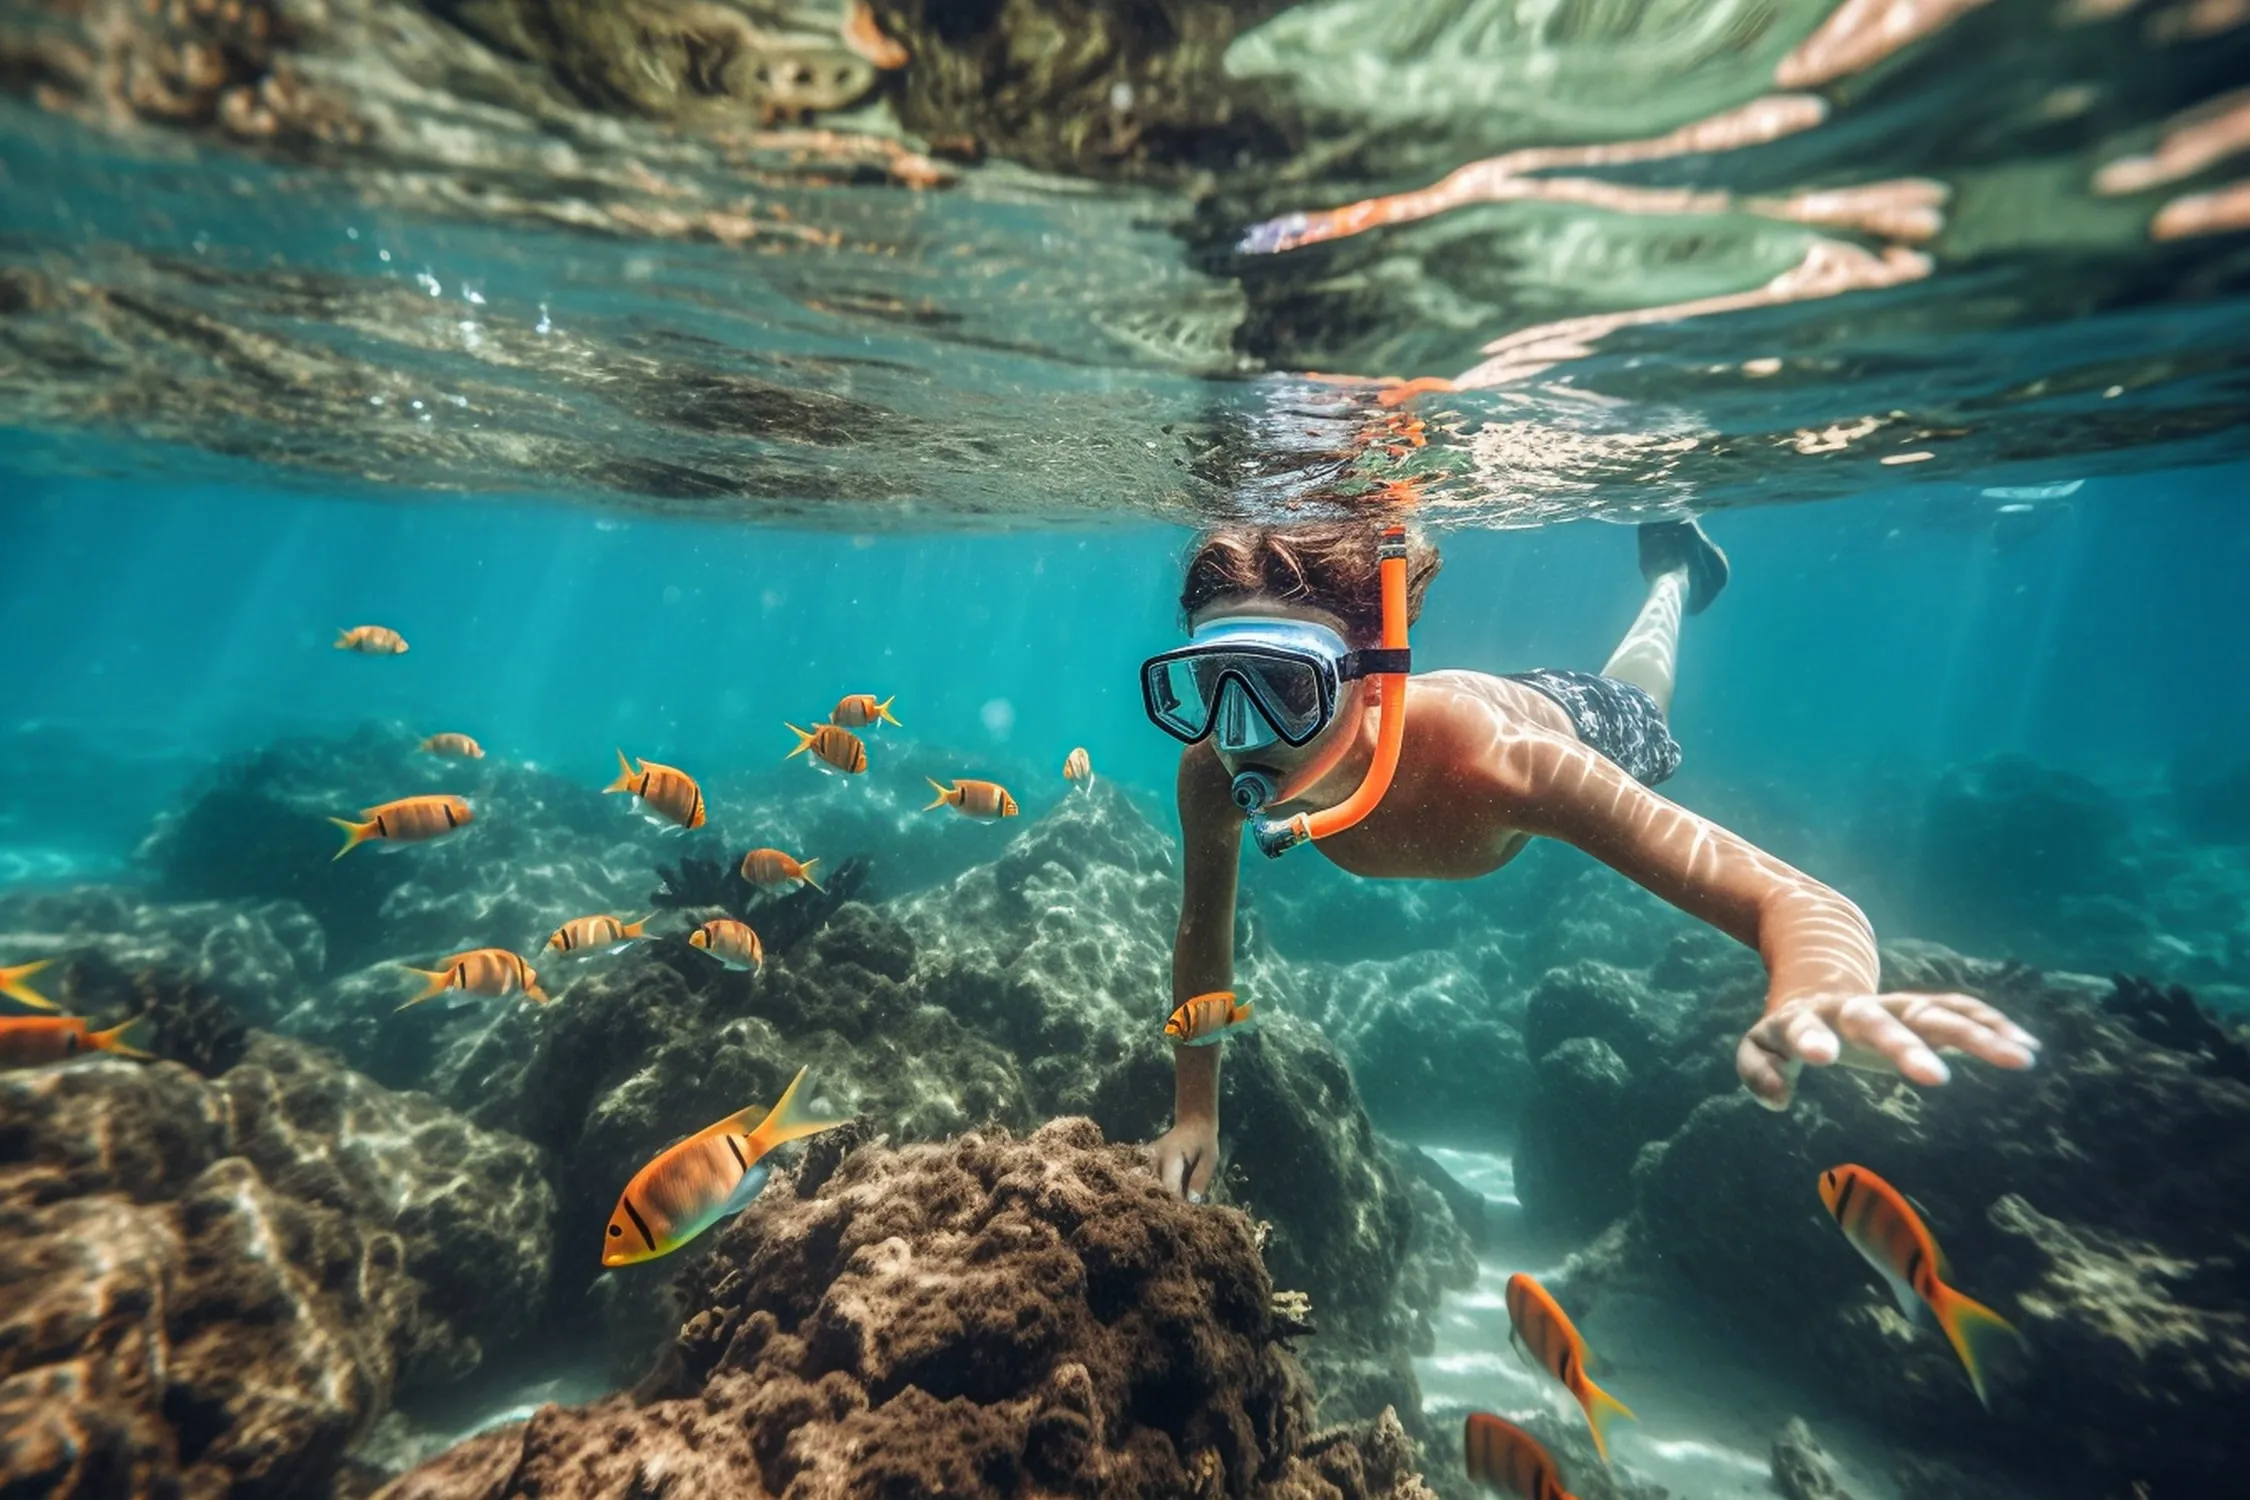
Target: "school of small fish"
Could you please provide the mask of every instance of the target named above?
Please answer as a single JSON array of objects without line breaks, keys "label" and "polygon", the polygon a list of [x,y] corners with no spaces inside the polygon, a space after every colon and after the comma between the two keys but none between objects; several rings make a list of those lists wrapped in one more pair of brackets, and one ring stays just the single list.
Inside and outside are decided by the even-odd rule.
[{"label": "school of small fish", "polygon": [[[606,1266],[625,1266],[668,1253],[747,1204],[767,1178],[760,1159],[775,1147],[845,1122],[816,1109],[802,1069],[779,1101],[762,1119],[752,1107],[658,1153],[627,1185],[609,1224],[601,1261]],[[68,1016],[29,982],[58,960],[46,958],[0,968],[0,997],[37,1014],[0,1016],[0,1069],[39,1066],[91,1054],[147,1059],[153,1055],[136,1044],[145,1016],[97,1031],[82,1017]],[[514,999],[545,1005],[553,1002],[531,961],[510,947],[491,946],[452,954],[428,969],[400,965],[423,985],[396,1008],[405,1012],[441,999],[447,1005]],[[477,815],[465,796],[420,793],[369,805],[355,816],[330,819],[345,835],[335,860],[368,842],[393,850],[446,837],[474,824]],[[804,754],[817,768],[850,776],[865,775],[870,764],[865,732],[901,727],[892,697],[847,693],[810,730],[788,725],[799,741],[785,759]],[[705,827],[708,806],[699,780],[681,768],[630,755],[618,748],[618,775],[602,790],[625,797],[637,815],[671,832]],[[546,939],[540,954],[574,962],[657,940],[647,922],[598,912],[565,920]],[[734,918],[714,918],[684,934],[687,945],[732,972],[756,973],[764,966],[764,944],[753,927]],[[743,880],[764,893],[819,889],[819,860],[764,846],[746,852],[739,867]],[[949,804],[972,820],[995,820],[1019,815],[1013,794],[995,782],[964,777],[938,788],[931,809]],[[333,649],[368,656],[400,656],[410,649],[403,634],[385,625],[364,624],[338,630]],[[418,752],[446,761],[481,761],[487,753],[476,737],[450,730],[421,739]],[[1084,748],[1070,754],[1064,778],[1084,791],[1093,774]]]}]

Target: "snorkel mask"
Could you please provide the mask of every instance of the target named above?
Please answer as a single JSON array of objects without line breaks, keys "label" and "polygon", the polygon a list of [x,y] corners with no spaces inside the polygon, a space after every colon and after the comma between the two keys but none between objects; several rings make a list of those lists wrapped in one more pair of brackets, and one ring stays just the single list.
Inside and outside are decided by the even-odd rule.
[{"label": "snorkel mask", "polygon": [[1205,623],[1187,646],[1149,659],[1141,669],[1144,708],[1152,722],[1187,745],[1215,735],[1219,749],[1231,756],[1246,757],[1279,741],[1295,747],[1310,743],[1334,721],[1344,682],[1370,678],[1378,741],[1367,775],[1352,796],[1332,808],[1283,820],[1258,816],[1278,793],[1278,780],[1269,769],[1247,765],[1233,778],[1233,801],[1253,822],[1255,842],[1269,857],[1356,825],[1381,801],[1395,773],[1403,738],[1406,679],[1409,669],[1405,530],[1402,524],[1385,529],[1379,545],[1383,643],[1376,649],[1352,651],[1334,631],[1310,621],[1230,616]]}]

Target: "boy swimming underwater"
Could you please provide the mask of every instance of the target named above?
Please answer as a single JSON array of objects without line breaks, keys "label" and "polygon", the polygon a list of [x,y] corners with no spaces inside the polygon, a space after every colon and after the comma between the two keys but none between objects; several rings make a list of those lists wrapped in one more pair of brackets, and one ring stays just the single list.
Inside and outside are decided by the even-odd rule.
[{"label": "boy swimming underwater", "polygon": [[[2002,1067],[2029,1068],[2038,1043],[1991,1006],[1963,994],[1879,994],[1875,935],[1858,908],[1838,893],[1649,789],[1676,771],[1681,754],[1666,725],[1682,617],[1705,609],[1727,581],[1726,559],[1692,521],[1640,528],[1646,603],[1600,674],[1545,669],[1507,677],[1453,670],[1407,677],[1406,632],[1440,563],[1428,541],[1357,524],[1218,529],[1200,536],[1186,564],[1181,601],[1191,641],[1144,663],[1141,686],[1150,719],[1185,744],[1176,781],[1185,855],[1183,907],[1173,952],[1172,1005],[1231,986],[1237,866],[1247,814],[1268,853],[1310,840],[1340,868],[1370,878],[1473,879],[1508,863],[1535,835],[1565,840],[1761,954],[1770,975],[1765,1011],[1736,1051],[1739,1077],[1761,1103],[1785,1109],[1803,1064],[1893,1068],[1923,1086],[1947,1081],[1937,1048],[1954,1048]],[[1175,1124],[1149,1148],[1157,1175],[1170,1191],[1201,1201],[1218,1161],[1218,1046],[1176,1047]]]}]

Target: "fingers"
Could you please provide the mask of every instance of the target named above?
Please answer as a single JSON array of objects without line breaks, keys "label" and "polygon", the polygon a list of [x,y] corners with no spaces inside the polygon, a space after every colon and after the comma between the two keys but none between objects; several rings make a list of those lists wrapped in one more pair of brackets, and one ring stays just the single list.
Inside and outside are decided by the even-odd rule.
[{"label": "fingers", "polygon": [[1168,1194],[1177,1197],[1183,1195],[1183,1179],[1187,1165],[1185,1155],[1159,1141],[1155,1150],[1158,1179]]},{"label": "fingers", "polygon": [[1216,1160],[1216,1152],[1206,1152],[1199,1155],[1194,1162],[1187,1183],[1187,1200],[1191,1203],[1200,1203],[1207,1200],[1209,1186]]},{"label": "fingers", "polygon": [[[1929,1087],[1949,1082],[1951,1072],[1915,1029],[1907,1025],[1882,997],[1862,996],[1845,1001],[1836,1011],[1836,1026],[1852,1047],[1882,1057],[1911,1081]],[[1906,997],[1888,997],[1893,1003]]]},{"label": "fingers", "polygon": [[1786,1109],[1790,1103],[1793,1081],[1798,1065],[1778,1054],[1759,1040],[1763,1025],[1746,1035],[1738,1047],[1737,1058],[1738,1075],[1751,1095],[1767,1108],[1778,1111]]},{"label": "fingers", "polygon": [[1779,1015],[1782,1049],[1787,1055],[1816,1066],[1826,1066],[1835,1062],[1841,1053],[1841,1044],[1836,1034],[1815,1008],[1804,1006]]},{"label": "fingers", "polygon": [[1962,995],[1902,995],[1883,998],[1895,1008],[1898,1019],[1933,1047],[1951,1047],[1997,1066],[2020,1069],[2034,1066],[2037,1042],[1990,1006]]}]

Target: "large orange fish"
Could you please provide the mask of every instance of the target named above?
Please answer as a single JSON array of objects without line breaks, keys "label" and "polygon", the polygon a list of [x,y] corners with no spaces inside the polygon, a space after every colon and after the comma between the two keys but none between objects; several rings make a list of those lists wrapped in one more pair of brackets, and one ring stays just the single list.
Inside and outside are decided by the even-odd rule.
[{"label": "large orange fish", "polygon": [[410,796],[361,810],[362,823],[336,817],[328,820],[347,832],[347,840],[334,858],[339,859],[363,842],[382,839],[397,844],[420,842],[440,837],[474,821],[470,805],[457,795]]},{"label": "large orange fish", "polygon": [[449,732],[432,735],[421,742],[419,749],[430,754],[450,758],[480,759],[485,755],[482,747],[475,739],[465,734]]},{"label": "large orange fish", "polygon": [[822,889],[812,873],[821,862],[818,857],[801,862],[779,849],[761,848],[747,852],[740,867],[742,877],[757,888],[768,891],[808,885],[817,891]]},{"label": "large orange fish", "polygon": [[968,817],[987,821],[1018,816],[1018,805],[1006,789],[994,782],[963,778],[948,787],[932,778],[925,777],[936,794],[935,799],[922,810],[926,811],[950,804]]},{"label": "large orange fish", "polygon": [[1609,1421],[1620,1416],[1633,1420],[1633,1413],[1592,1381],[1586,1370],[1586,1347],[1575,1326],[1549,1293],[1527,1274],[1516,1273],[1507,1281],[1505,1297],[1515,1337],[1545,1371],[1554,1377],[1582,1405],[1598,1455],[1608,1464],[1606,1437]]},{"label": "large orange fish", "polygon": [[810,732],[791,723],[786,726],[798,736],[799,744],[785,759],[810,750],[819,761],[847,774],[865,773],[868,761],[865,744],[857,735],[835,723],[820,723]]},{"label": "large orange fish", "polygon": [[1467,1417],[1464,1428],[1464,1456],[1468,1476],[1474,1481],[1499,1492],[1532,1500],[1576,1500],[1562,1485],[1558,1466],[1542,1445],[1517,1426],[1491,1414],[1476,1411]]},{"label": "large orange fish", "polygon": [[2005,1347],[2021,1342],[2017,1330],[1997,1313],[1953,1289],[1943,1278],[1951,1273],[1923,1220],[1894,1187],[1866,1167],[1848,1164],[1825,1171],[1818,1180],[1821,1199],[1852,1245],[1885,1280],[1907,1318],[1919,1322],[1925,1305],[1959,1356],[1980,1402],[1989,1409],[1987,1374],[1990,1360]]},{"label": "large orange fish", "polygon": [[902,727],[890,711],[896,695],[878,702],[872,693],[849,694],[840,699],[831,715],[830,722],[847,728],[858,729],[886,722],[894,726]]},{"label": "large orange fish", "polygon": [[132,1058],[147,1059],[152,1055],[131,1045],[131,1035],[147,1018],[138,1017],[103,1031],[90,1031],[82,1018],[64,1016],[0,1017],[0,1069],[27,1067],[66,1060],[89,1052],[104,1051]]},{"label": "large orange fish", "polygon": [[645,920],[627,923],[605,913],[572,919],[554,931],[544,945],[546,950],[569,955],[580,956],[600,950],[616,953],[633,941],[646,938]]},{"label": "large orange fish", "polygon": [[605,794],[624,793],[634,797],[652,818],[689,830],[699,828],[705,823],[705,805],[702,790],[693,777],[671,766],[639,759],[638,770],[621,749],[617,751],[621,774],[604,789]]},{"label": "large orange fish", "polygon": [[729,970],[741,971],[761,968],[763,960],[762,942],[757,933],[746,924],[730,918],[715,918],[706,922],[689,935],[690,946],[706,953]]},{"label": "large orange fish", "polygon": [[1234,991],[1218,991],[1196,996],[1180,1004],[1170,1015],[1165,1026],[1165,1036],[1177,1045],[1194,1046],[1213,1046],[1229,1035],[1244,1034],[1256,1027],[1252,1005],[1238,1000]]},{"label": "large orange fish", "polygon": [[536,972],[521,956],[507,949],[485,948],[461,953],[443,960],[438,970],[408,969],[428,981],[423,991],[397,1008],[402,1011],[451,990],[491,998],[518,994],[544,1005],[550,998],[538,985]]},{"label": "large orange fish", "polygon": [[1090,792],[1094,777],[1089,754],[1083,747],[1077,747],[1070,752],[1064,764],[1063,773],[1066,780],[1076,783],[1081,792]]},{"label": "large orange fish", "polygon": [[817,1115],[802,1098],[807,1070],[801,1068],[773,1109],[760,1120],[754,1107],[732,1114],[660,1153],[636,1173],[620,1196],[606,1229],[601,1263],[608,1267],[631,1265],[672,1252],[724,1218],[749,1205],[770,1175],[760,1160],[777,1146],[847,1122],[848,1118]]},{"label": "large orange fish", "polygon": [[58,1009],[56,1004],[35,991],[25,982],[31,976],[51,966],[56,960],[46,959],[11,967],[0,967],[0,994],[23,1005],[50,1011]]},{"label": "large orange fish", "polygon": [[340,628],[333,648],[363,654],[393,655],[406,653],[409,649],[408,643],[394,630],[380,625],[363,625],[346,629]]}]

